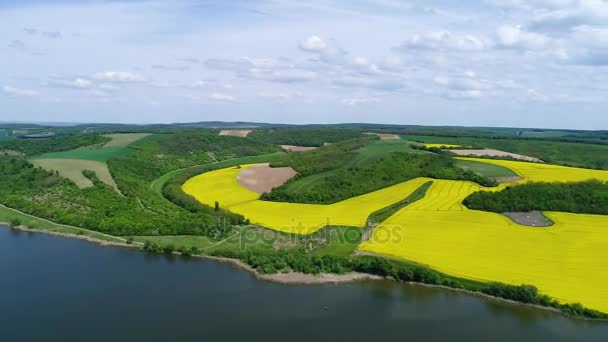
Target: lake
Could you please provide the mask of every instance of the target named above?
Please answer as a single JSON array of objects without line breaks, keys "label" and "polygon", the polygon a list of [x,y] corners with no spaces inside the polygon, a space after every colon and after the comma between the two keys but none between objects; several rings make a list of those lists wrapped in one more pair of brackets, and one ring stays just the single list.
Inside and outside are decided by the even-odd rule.
[{"label": "lake", "polygon": [[508,341],[608,341],[608,323],[591,322],[566,318],[558,314],[447,290],[402,284],[391,281],[365,281],[336,285],[285,285],[259,280],[253,275],[232,265],[209,260],[147,255],[137,250],[99,246],[88,242],[0,228],[0,341],[183,341],[220,339],[224,341],[262,340],[267,341],[334,341],[339,340],[362,341],[396,339],[416,341],[473,341],[477,340]]}]

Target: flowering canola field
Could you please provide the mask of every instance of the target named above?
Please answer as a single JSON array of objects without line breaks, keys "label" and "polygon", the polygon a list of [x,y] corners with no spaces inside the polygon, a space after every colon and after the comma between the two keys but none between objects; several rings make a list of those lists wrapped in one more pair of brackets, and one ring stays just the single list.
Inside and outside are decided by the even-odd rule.
[{"label": "flowering canola field", "polygon": [[[533,284],[543,293],[564,302],[577,303],[608,313],[608,274],[605,270],[608,265],[608,216],[590,215],[550,212],[544,214],[556,224],[548,228],[524,227],[499,214],[469,210],[461,202],[475,191],[497,191],[506,187],[484,188],[471,182],[442,180],[434,180],[425,197],[401,210],[378,226],[370,239],[359,246],[361,250],[402,258],[423,264],[448,274],[483,281],[497,281],[515,285]],[[222,207],[249,218],[251,222],[273,229],[291,233],[310,234],[328,224],[364,227],[369,214],[399,201],[408,196],[430,179],[419,178],[330,205],[317,205],[260,201],[259,195],[241,186],[236,180],[239,172],[253,165],[244,165],[241,169],[231,168],[208,172],[190,179],[183,186],[183,190],[204,204],[211,206],[218,201]],[[531,181],[582,181],[590,179],[608,180],[608,172],[523,162],[472,158],[458,158],[465,160],[480,161],[510,168],[523,178],[522,182]]]},{"label": "flowering canola field", "polygon": [[432,143],[428,143],[423,145],[427,148],[440,148],[453,149],[461,147],[461,145],[447,144]]},{"label": "flowering canola field", "polygon": [[[451,275],[483,281],[496,281],[515,285],[534,284],[541,292],[566,303],[578,303],[608,313],[608,274],[605,270],[608,265],[608,216],[548,212],[544,214],[556,224],[548,228],[535,228],[518,225],[506,217],[498,214],[467,209],[462,203],[463,199],[475,191],[495,191],[471,183],[459,181],[435,180],[425,198],[399,211],[376,228],[371,239],[358,246],[361,250],[398,257],[420,263]],[[608,172],[511,161],[464,158],[504,166],[515,171],[527,181],[581,181],[594,178],[608,181]]]},{"label": "flowering canola field", "polygon": [[365,227],[368,216],[372,213],[399,201],[407,197],[430,179],[426,178],[419,178],[366,194],[348,199],[334,204],[326,205],[290,203],[261,201],[258,194],[249,190],[238,183],[237,176],[243,170],[254,165],[242,165],[241,169],[235,168],[222,169],[205,173],[192,178],[185,183],[182,188],[184,192],[192,196],[205,205],[213,206],[217,200],[221,207],[235,213],[243,215],[253,223],[269,228],[285,232],[300,234],[310,234],[328,225]]}]

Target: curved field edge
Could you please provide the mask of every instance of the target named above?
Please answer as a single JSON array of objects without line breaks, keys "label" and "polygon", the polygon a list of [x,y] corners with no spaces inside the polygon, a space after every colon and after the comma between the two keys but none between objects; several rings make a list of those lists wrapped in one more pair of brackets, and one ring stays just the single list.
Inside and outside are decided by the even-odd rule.
[{"label": "curved field edge", "polygon": [[[541,252],[551,256],[559,253],[551,248],[545,237],[539,238],[541,234],[555,234],[565,230],[564,237],[558,236],[557,241],[562,241],[560,247],[569,255],[597,249],[587,247],[577,248],[577,243],[571,243],[572,239],[577,239],[576,233],[583,237],[589,234],[589,227],[606,226],[606,217],[598,217],[599,222],[592,224],[583,224],[582,230],[573,229],[581,225],[579,219],[587,217],[583,215],[574,216],[562,213],[546,213],[557,225],[549,230],[532,230],[515,224],[501,215],[469,211],[461,203],[470,193],[481,190],[476,184],[454,181],[435,181],[433,187],[444,186],[443,188],[432,189],[425,199],[403,209],[388,220],[375,231],[371,241],[362,244],[361,249],[421,263],[438,270],[481,281],[494,280],[514,285],[530,283],[540,283],[542,291],[556,298],[562,303],[582,301],[585,305],[606,311],[601,287],[602,281],[594,281],[595,286],[590,289],[586,282],[590,281],[588,274],[602,274],[602,265],[597,263],[604,258],[585,258],[576,269],[582,270],[580,276],[573,273],[562,274],[563,270],[549,270],[556,278],[551,278],[546,282],[538,281],[538,274],[547,273],[546,269],[559,260],[561,264],[575,258],[558,259],[551,258],[537,262],[534,272],[522,272],[529,277],[510,278],[499,275],[504,273],[500,264],[509,265],[513,260],[502,260],[491,265],[491,270],[501,274],[486,276],[482,273],[465,271],[474,268],[479,259],[493,260],[487,256],[499,254],[506,256],[513,255],[507,250],[503,253],[490,253],[486,255],[475,255],[480,248],[476,243],[471,247],[463,242],[464,250],[471,251],[474,258],[463,264],[465,270],[442,266],[441,261],[427,262],[418,255],[404,255],[403,251],[408,249],[398,245],[391,249],[385,249],[386,242],[377,243],[379,233],[383,228],[392,224],[424,228],[432,233],[437,226],[447,228],[461,223],[464,230],[458,231],[475,243],[475,237],[487,235],[494,230],[509,229],[506,235],[478,243],[487,248],[497,245],[506,248],[517,242],[513,237],[514,231],[527,232],[523,234],[535,234],[534,245],[523,246],[517,253],[524,256],[531,251]],[[214,196],[229,193],[232,198],[222,197],[225,202],[225,207],[232,211],[239,210],[241,214],[251,219],[255,223],[278,230],[308,234],[323,225],[307,227],[310,229],[296,230],[270,224],[268,218],[259,219],[251,215],[260,215],[275,216],[281,213],[303,210],[304,206],[291,204],[287,207],[277,208],[276,203],[256,201],[257,196],[233,185],[238,169],[216,171],[209,179],[199,178],[200,184],[190,184],[191,195],[197,197],[196,191],[200,191],[202,186],[203,192],[212,197],[199,196],[199,200],[205,204],[210,205]],[[574,181],[600,175],[605,178],[606,172],[518,162],[492,161],[498,163],[514,166],[515,171],[526,177],[525,181],[540,177],[545,170],[555,179]],[[431,243],[415,251],[424,255],[424,251],[446,250],[451,252],[440,256],[441,260],[445,259],[458,260],[458,243],[453,243],[454,239],[450,240],[451,245],[447,244],[438,246],[437,239],[440,232],[427,239]],[[407,220],[395,221],[401,212],[411,213]],[[473,229],[473,236],[465,229],[472,224],[478,224],[477,230]],[[585,296],[581,295],[581,288],[592,290],[593,295]],[[524,266],[531,263],[523,258],[517,266]],[[554,284],[566,284],[570,289],[561,289]],[[586,244],[597,244],[597,238],[592,238]],[[220,190],[214,188],[215,181],[220,181]],[[557,171],[566,171],[567,177],[560,176]],[[273,210],[264,212],[263,204],[267,208],[274,206]],[[324,210],[318,206],[313,206],[316,212]],[[188,183],[183,185],[187,193]],[[344,225],[363,226],[353,223]],[[490,190],[496,192],[501,187]],[[412,241],[412,236],[406,240]]]},{"label": "curved field edge", "polygon": [[[257,265],[252,264],[250,259],[245,258],[229,251],[219,249],[209,253],[201,253],[179,252],[181,251],[192,250],[192,243],[188,238],[201,238],[184,236],[182,242],[173,240],[172,237],[135,237],[135,241],[76,227],[62,225],[40,218],[0,205],[0,222],[6,221],[13,222],[18,220],[21,225],[17,229],[32,232],[48,234],[71,238],[80,239],[105,245],[112,245],[139,248],[145,242],[149,244],[150,238],[165,239],[165,248],[155,250],[163,253],[178,254],[189,256],[208,257],[216,260],[232,262],[264,279],[274,281],[282,281],[280,277],[267,277]],[[509,302],[522,303],[517,299],[512,297],[508,292],[502,293],[495,292],[495,288],[500,288],[500,284],[486,284],[470,280],[444,275],[420,265],[397,260],[388,260],[384,258],[368,257],[363,256],[358,258],[367,262],[357,262],[356,270],[361,273],[390,278],[397,280],[465,291],[472,294],[479,294]],[[608,315],[578,306],[549,306],[536,304],[538,308],[560,311],[566,315],[577,318],[608,320]],[[316,273],[310,273],[309,277],[310,283],[320,282]],[[346,274],[343,281],[350,281],[358,279]],[[330,278],[329,282],[336,282],[336,279],[343,279],[339,277]],[[517,287],[505,287],[516,292]],[[8,227],[12,223],[6,223]],[[168,244],[172,248],[166,248]],[[155,252],[148,249],[147,252]],[[187,246],[180,243],[187,243]]]}]

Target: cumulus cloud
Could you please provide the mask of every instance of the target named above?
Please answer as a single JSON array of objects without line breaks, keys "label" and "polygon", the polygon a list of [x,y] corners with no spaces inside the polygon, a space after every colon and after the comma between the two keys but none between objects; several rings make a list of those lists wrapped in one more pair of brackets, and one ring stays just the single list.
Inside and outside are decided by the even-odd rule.
[{"label": "cumulus cloud", "polygon": [[124,71],[103,71],[105,72],[100,72],[93,75],[93,79],[100,81],[118,83],[125,83],[142,82],[146,80],[144,77],[138,74]]},{"label": "cumulus cloud", "polygon": [[299,48],[305,51],[310,52],[319,52],[325,50],[328,46],[326,42],[321,38],[319,36],[313,35],[301,41],[299,45]]},{"label": "cumulus cloud", "polygon": [[442,88],[441,93],[442,96],[450,99],[474,99],[482,97],[485,91],[489,90],[493,87],[489,82],[477,76],[474,72],[469,71],[462,74],[449,77],[441,76],[433,78],[434,83]]},{"label": "cumulus cloud", "polygon": [[468,52],[486,50],[491,44],[482,38],[471,34],[455,34],[449,31],[435,31],[422,34],[416,34],[398,48],[398,50],[406,51],[409,50],[448,50]]},{"label": "cumulus cloud", "polygon": [[85,78],[81,78],[79,77],[71,79],[61,78],[54,78],[49,79],[49,85],[53,86],[69,88],[78,89],[87,89],[92,87],[93,83],[89,80]]},{"label": "cumulus cloud", "polygon": [[498,46],[503,48],[524,49],[539,49],[547,46],[549,42],[549,38],[541,34],[524,31],[521,26],[502,25],[496,30]]},{"label": "cumulus cloud", "polygon": [[1,89],[3,93],[4,93],[10,96],[17,97],[33,97],[38,95],[37,91],[9,86],[3,86]]}]

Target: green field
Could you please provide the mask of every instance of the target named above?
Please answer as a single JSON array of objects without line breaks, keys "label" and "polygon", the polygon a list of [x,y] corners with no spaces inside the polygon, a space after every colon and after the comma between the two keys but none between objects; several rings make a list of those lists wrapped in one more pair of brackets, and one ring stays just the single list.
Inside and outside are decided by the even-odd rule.
[{"label": "green field", "polygon": [[11,135],[9,130],[7,129],[0,129],[0,141],[5,140],[7,140],[11,139]]},{"label": "green field", "polygon": [[112,147],[110,148],[88,149],[77,149],[68,151],[47,153],[33,157],[32,159],[78,159],[104,162],[111,158],[113,158],[127,155],[135,151],[131,149],[123,147]]},{"label": "green field", "polygon": [[171,245],[175,247],[188,249],[195,246],[204,253],[211,253],[222,250],[264,250],[271,251],[276,249],[287,250],[303,249],[307,254],[316,255],[348,256],[353,254],[361,240],[363,229],[353,227],[326,227],[309,236],[302,236],[283,233],[254,226],[244,226],[235,228],[233,233],[227,238],[219,241],[207,237],[186,235],[182,236],[135,236],[134,240],[141,243],[150,242],[164,246]]},{"label": "green field", "polygon": [[448,137],[413,135],[404,135],[401,139],[427,143],[456,144],[466,147],[479,148],[490,148],[539,158],[544,161],[555,164],[588,168],[608,169],[608,144],[595,144],[585,143],[563,142],[534,139],[497,139],[462,137]]},{"label": "green field", "polygon": [[459,160],[455,160],[454,163],[457,166],[466,170],[472,171],[482,176],[489,178],[513,177],[518,175],[511,170],[507,168],[500,166],[486,163],[471,161]]},{"label": "green field", "polygon": [[352,157],[349,161],[339,168],[320,173],[315,174],[301,178],[296,181],[289,183],[286,187],[286,191],[294,193],[301,192],[319,185],[323,183],[326,178],[337,174],[345,169],[356,167],[363,167],[372,163],[376,160],[396,152],[404,152],[427,153],[411,148],[411,143],[403,140],[372,140],[369,144],[353,151],[354,153]]}]

